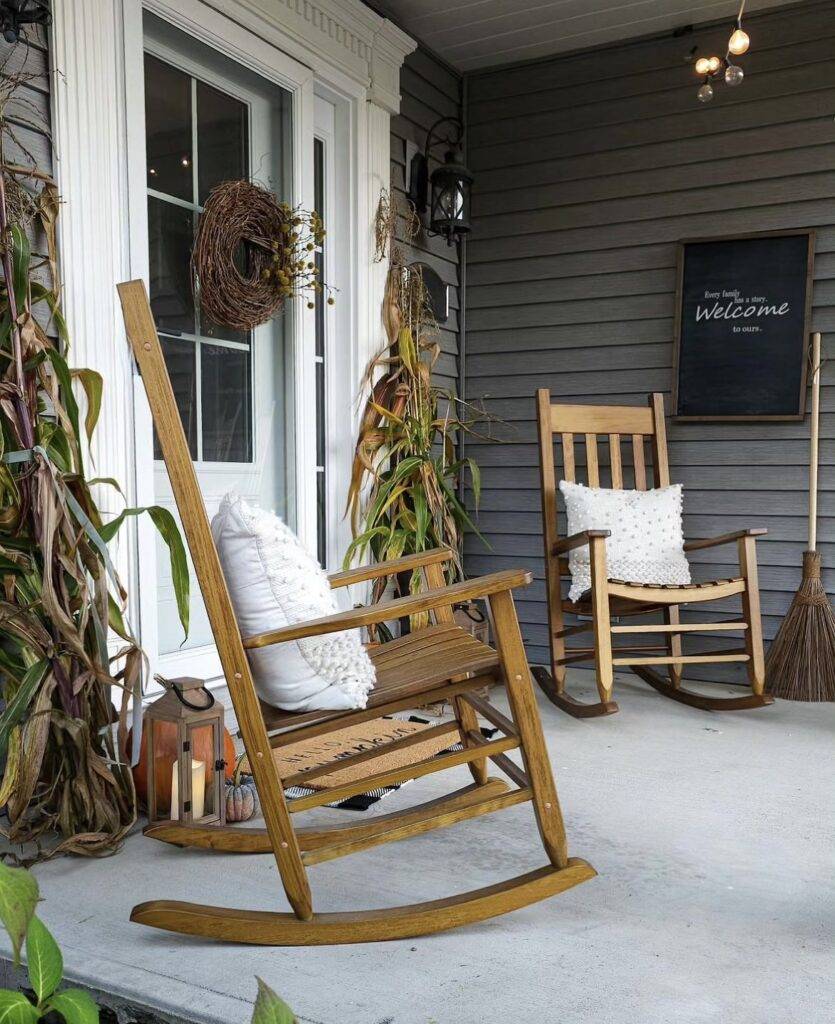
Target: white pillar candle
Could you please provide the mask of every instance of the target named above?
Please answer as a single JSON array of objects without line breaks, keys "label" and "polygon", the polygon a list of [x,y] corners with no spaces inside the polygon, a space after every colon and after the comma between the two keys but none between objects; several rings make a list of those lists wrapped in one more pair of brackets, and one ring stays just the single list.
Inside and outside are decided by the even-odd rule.
[{"label": "white pillar candle", "polygon": [[[196,820],[203,817],[204,813],[205,787],[205,762],[193,759],[192,764],[192,818]],[[171,806],[171,820],[179,820],[179,779],[178,764],[176,760],[172,767]]]}]

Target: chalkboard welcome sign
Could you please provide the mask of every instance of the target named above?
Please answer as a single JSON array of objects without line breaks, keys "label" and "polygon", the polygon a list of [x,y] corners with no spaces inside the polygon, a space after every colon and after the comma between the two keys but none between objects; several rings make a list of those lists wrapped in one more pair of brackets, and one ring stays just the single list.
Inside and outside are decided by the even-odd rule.
[{"label": "chalkboard welcome sign", "polygon": [[782,420],[803,418],[805,407],[807,342],[809,327],[814,241],[813,231],[785,232],[682,241],[679,246],[673,393],[675,416],[684,420]]}]

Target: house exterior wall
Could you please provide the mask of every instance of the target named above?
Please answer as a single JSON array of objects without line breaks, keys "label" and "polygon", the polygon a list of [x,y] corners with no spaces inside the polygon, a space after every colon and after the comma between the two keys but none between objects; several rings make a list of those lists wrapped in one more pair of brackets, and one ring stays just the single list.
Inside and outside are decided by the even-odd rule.
[{"label": "house exterior wall", "polygon": [[[406,141],[412,141],[423,150],[429,128],[441,117],[461,117],[461,78],[428,51],[420,47],[407,57],[401,69],[401,102],[400,113],[391,118],[391,191],[401,209],[405,209],[406,173]],[[440,332],[441,354],[436,365],[435,378],[438,386],[458,392],[458,338],[460,305],[459,286],[459,249],[455,246],[449,247],[442,238],[431,237],[423,230],[410,244],[403,239],[403,225],[401,220],[398,224],[398,242],[408,263],[420,261],[432,267],[450,287],[450,317]]]},{"label": "house exterior wall", "polygon": [[[722,84],[713,103],[703,107],[695,97],[698,82],[685,58],[694,43],[705,53],[724,52],[728,25],[697,29],[692,36],[635,42],[468,77],[469,164],[475,175],[474,226],[468,248],[466,397],[488,396],[488,407],[507,422],[498,432],[507,444],[470,444],[468,452],[481,461],[484,487],[478,522],[493,550],[470,536],[465,551],[469,575],[518,564],[534,570],[536,582],[518,598],[527,648],[534,664],[547,660],[547,636],[533,395],[538,387],[549,387],[555,400],[642,404],[648,391],[670,393],[677,239],[811,226],[817,233],[812,325],[823,333],[824,356],[835,357],[835,135],[831,119],[835,102],[835,5],[817,0],[745,20],[753,44],[743,59],[746,81],[733,92]],[[808,417],[804,423],[670,423],[669,444],[672,478],[685,484],[686,535],[710,536],[748,526],[766,526],[770,533],[759,545],[765,637],[773,637],[796,587],[807,533]],[[835,593],[835,375],[830,364],[823,372],[818,536],[828,593]],[[735,575],[734,546],[696,553],[691,558],[697,578]],[[745,668],[737,666],[723,678],[743,680]]]}]

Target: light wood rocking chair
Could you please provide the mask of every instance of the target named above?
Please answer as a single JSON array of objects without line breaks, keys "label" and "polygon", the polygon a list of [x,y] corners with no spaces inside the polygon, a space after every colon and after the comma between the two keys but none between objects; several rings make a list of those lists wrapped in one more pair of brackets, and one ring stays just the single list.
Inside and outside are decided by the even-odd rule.
[{"label": "light wood rocking chair", "polygon": [[[774,702],[764,691],[764,664],[755,542],[767,530],[751,529],[684,543],[686,552],[732,543],[738,546],[740,573],[739,577],[685,585],[650,586],[609,578],[606,563],[606,530],[590,530],[560,539],[557,531],[557,476],[555,466],[555,437],[560,437],[563,479],[576,482],[575,439],[584,441],[588,486],[601,487],[598,438],[609,445],[611,488],[623,488],[625,464],[621,440],[631,447],[634,488],[647,490],[646,440],[650,443],[654,487],[670,485],[663,398],[658,392],[649,396],[648,407],[552,404],[548,389],[537,390],[537,412],[551,668],[533,667],[534,677],[553,704],[575,717],[592,717],[615,713],[619,707],[612,699],[615,668],[628,668],[666,697],[706,710],[757,708]],[[688,664],[746,662],[752,693],[746,696],[716,697],[690,691],[681,685],[681,667]],[[741,619],[709,623],[681,623],[681,604],[715,601],[739,594],[742,602]],[[562,597],[561,578],[569,575],[568,553],[583,545],[589,545],[592,589],[574,604]],[[741,648],[694,655],[682,654],[682,633],[742,631],[745,639]],[[594,660],[599,702],[583,704],[566,692],[566,666]],[[664,644],[613,648],[613,636],[630,636],[661,633]],[[611,619],[652,613],[661,613],[664,622],[641,625],[612,624]],[[592,647],[568,648],[566,638],[586,632],[594,634]],[[565,612],[586,620],[566,626]],[[668,680],[654,671],[654,666],[667,666]]]},{"label": "light wood rocking chair", "polygon": [[[247,943],[278,945],[330,944],[395,939],[431,933],[496,916],[559,893],[596,875],[584,860],[568,858],[564,827],[510,590],[531,581],[526,571],[505,571],[446,587],[442,567],[452,554],[445,548],[332,575],[334,589],[420,567],[431,590],[371,607],[360,608],[251,637],[239,633],[142,281],[118,285],[128,337],[139,365],[194,566],[260,798],[266,828],[200,826],[174,821],[147,827],[146,834],[171,844],[232,852],[273,854],[293,913],[222,908],[184,902],[154,900],[134,907],[131,920],[170,931]],[[314,914],[306,869],[312,865],[531,800],[548,864],[504,882],[443,899],[380,910]],[[434,612],[434,625],[373,650],[378,681],[365,710],[289,714],[258,704],[246,650],[427,611]],[[340,760],[339,769],[367,762],[370,770],[364,778],[287,802],[285,789],[333,770],[330,766],[280,778],[272,754],[272,748],[449,697],[457,720]],[[468,764],[474,784],[421,805],[354,824],[298,828],[293,814],[385,785],[391,785],[463,764]],[[498,649],[481,644],[453,623],[452,603],[485,596],[492,610]],[[402,767],[374,772],[373,758],[442,734],[462,748]],[[512,720],[474,693],[490,681],[507,687]],[[478,712],[497,729],[499,736],[486,740],[478,727]],[[512,781],[487,777],[487,759],[491,759]],[[521,751],[523,768],[506,756],[515,747]]]}]

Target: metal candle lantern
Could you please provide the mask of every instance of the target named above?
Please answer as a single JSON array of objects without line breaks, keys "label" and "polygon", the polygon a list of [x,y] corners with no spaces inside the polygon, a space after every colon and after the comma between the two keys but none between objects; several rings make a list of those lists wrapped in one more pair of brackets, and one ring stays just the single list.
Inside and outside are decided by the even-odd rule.
[{"label": "metal candle lantern", "polygon": [[[147,736],[148,790],[147,799],[149,823],[171,818],[187,824],[223,824],[225,819],[224,788],[225,777],[224,744],[224,708],[206,688],[203,680],[192,678],[162,680],[166,692],[145,710],[145,725]],[[167,808],[157,780],[158,761],[164,759],[162,779],[171,780],[171,800]],[[175,737],[173,762],[171,761],[172,733]]]},{"label": "metal candle lantern", "polygon": [[445,236],[450,246],[455,239],[470,231],[470,194],[473,181],[473,176],[463,163],[460,152],[451,150],[445,154],[445,162],[431,173],[430,227],[433,232]]},{"label": "metal candle lantern", "polygon": [[[462,146],[464,135],[463,123],[456,117],[442,117],[430,127],[423,153],[417,152],[411,158],[409,168],[408,198],[419,215],[423,215],[429,206],[428,227],[431,234],[443,235],[450,246],[470,231],[470,198],[474,177],[463,161]],[[445,162],[428,175],[429,155],[434,147],[446,144]]]}]

